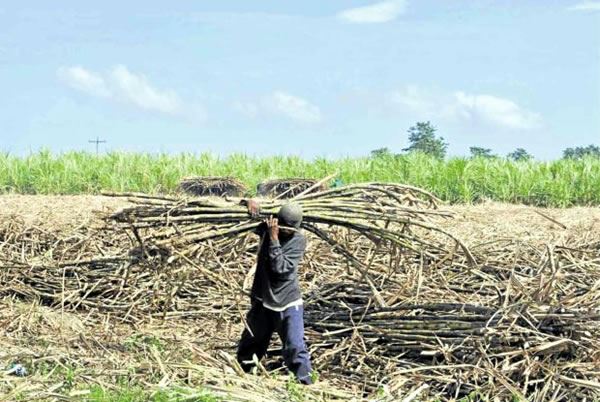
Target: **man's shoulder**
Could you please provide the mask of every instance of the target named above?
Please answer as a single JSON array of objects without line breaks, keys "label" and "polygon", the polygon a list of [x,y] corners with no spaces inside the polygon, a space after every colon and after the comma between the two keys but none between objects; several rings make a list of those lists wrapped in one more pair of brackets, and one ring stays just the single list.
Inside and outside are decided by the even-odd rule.
[{"label": "man's shoulder", "polygon": [[297,244],[302,245],[302,247],[305,247],[307,243],[307,240],[305,234],[298,230],[298,231],[295,232],[293,238]]}]

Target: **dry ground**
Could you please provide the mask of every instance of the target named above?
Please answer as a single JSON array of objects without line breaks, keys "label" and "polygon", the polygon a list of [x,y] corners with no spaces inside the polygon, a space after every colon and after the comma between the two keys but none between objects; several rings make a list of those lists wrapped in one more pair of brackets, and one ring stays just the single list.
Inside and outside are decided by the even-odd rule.
[{"label": "dry ground", "polygon": [[[213,324],[195,325],[151,322],[138,326],[121,325],[109,318],[103,321],[99,319],[8,299],[0,300],[0,370],[17,356],[27,356],[48,362],[48,372],[40,372],[28,380],[0,374],[0,400],[13,400],[20,395],[47,398],[81,400],[86,394],[75,385],[80,380],[88,384],[96,383],[104,387],[114,386],[95,378],[94,373],[100,377],[104,361],[110,361],[112,367],[121,367],[124,376],[132,366],[138,371],[149,370],[156,380],[151,386],[169,385],[172,380],[162,365],[163,360],[194,362],[188,369],[190,378],[187,384],[193,387],[209,384],[209,388],[218,394],[222,391],[222,380],[211,388],[211,376],[223,376],[222,372],[211,372],[208,366],[217,366],[214,356],[206,353],[202,339],[215,331]],[[472,247],[491,238],[506,238],[535,244],[552,243],[568,244],[570,239],[600,239],[600,208],[547,209],[495,203],[477,205],[461,205],[445,207],[456,214],[455,218],[441,223],[444,228]],[[100,216],[126,206],[127,202],[122,199],[97,196],[34,196],[0,195],[0,224],[10,222],[25,229],[33,227],[65,236],[84,227],[91,228],[101,225]],[[245,397],[257,400],[281,400],[283,394],[288,399],[294,391],[282,380],[259,380],[245,378]],[[304,396],[310,400],[333,398],[337,392],[340,400],[349,399],[346,391],[335,391],[335,384],[325,381]],[[69,343],[75,339],[87,348],[82,354],[95,350],[97,366],[86,367],[78,366],[76,350],[69,350]],[[220,329],[222,338],[231,340],[222,347],[231,354],[239,327]],[[231,387],[240,377],[231,372],[231,379],[225,381]],[[16,334],[22,338],[12,339]],[[222,362],[228,358],[223,354]]]}]

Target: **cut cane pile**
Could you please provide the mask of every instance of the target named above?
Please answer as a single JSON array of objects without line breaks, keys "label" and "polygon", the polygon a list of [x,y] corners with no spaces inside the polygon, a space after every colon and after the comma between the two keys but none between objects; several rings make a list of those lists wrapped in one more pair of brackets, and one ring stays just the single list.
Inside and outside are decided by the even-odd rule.
[{"label": "cut cane pile", "polygon": [[[307,392],[308,400],[366,398],[378,395],[383,399],[452,400],[468,396],[481,399],[596,400],[600,395],[600,234],[591,231],[584,236],[532,242],[486,234],[468,247],[447,228],[454,214],[440,208],[435,196],[414,187],[374,183],[348,186],[314,193],[306,192],[294,198],[305,209],[304,227],[310,242],[300,273],[304,292],[306,333],[315,369],[320,373],[321,385]],[[286,390],[267,374],[278,362],[272,358],[260,365],[257,374],[265,376],[262,383],[242,373],[232,357],[243,325],[258,240],[251,232],[261,221],[251,219],[238,199],[195,198],[191,199],[125,194],[126,207],[107,215],[101,227],[80,226],[65,236],[7,221],[0,229],[0,295],[6,297],[0,320],[12,324],[4,329],[15,341],[1,340],[0,348],[15,349],[0,360],[21,358],[34,368],[49,360],[90,370],[90,381],[112,382],[124,376],[133,383],[165,385],[171,383],[202,384],[229,400],[279,399]],[[48,357],[48,350],[27,350],[26,343],[65,325],[65,317],[73,317],[57,352]],[[284,200],[263,200],[261,216],[274,215]],[[17,300],[36,301],[34,310],[19,309]],[[142,334],[131,339],[132,327]],[[152,347],[155,338],[162,346]]]}]

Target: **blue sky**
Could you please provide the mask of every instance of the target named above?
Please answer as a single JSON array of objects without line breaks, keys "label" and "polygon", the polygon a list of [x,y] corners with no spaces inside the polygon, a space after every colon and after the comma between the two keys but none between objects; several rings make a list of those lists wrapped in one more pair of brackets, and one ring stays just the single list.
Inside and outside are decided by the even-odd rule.
[{"label": "blue sky", "polygon": [[384,146],[398,151],[407,145],[407,129],[417,121],[430,120],[448,141],[451,155],[467,154],[470,145],[489,147],[501,155],[523,146],[540,159],[558,158],[565,147],[600,143],[600,1],[421,0],[235,1],[70,1],[5,1],[0,4],[0,149],[21,155],[45,146],[56,151],[94,149],[87,141],[97,136],[108,141],[104,149],[158,152],[209,151],[224,155],[238,151],[256,155],[293,154],[305,157],[359,155]]}]

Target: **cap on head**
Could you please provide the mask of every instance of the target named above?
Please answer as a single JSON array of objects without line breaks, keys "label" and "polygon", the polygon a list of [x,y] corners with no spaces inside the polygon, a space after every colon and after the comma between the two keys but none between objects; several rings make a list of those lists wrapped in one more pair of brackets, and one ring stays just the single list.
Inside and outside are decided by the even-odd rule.
[{"label": "cap on head", "polygon": [[280,224],[286,226],[293,227],[297,229],[300,228],[301,222],[302,224],[303,213],[301,205],[296,203],[288,203],[283,205],[280,209],[278,213],[278,219]]}]

